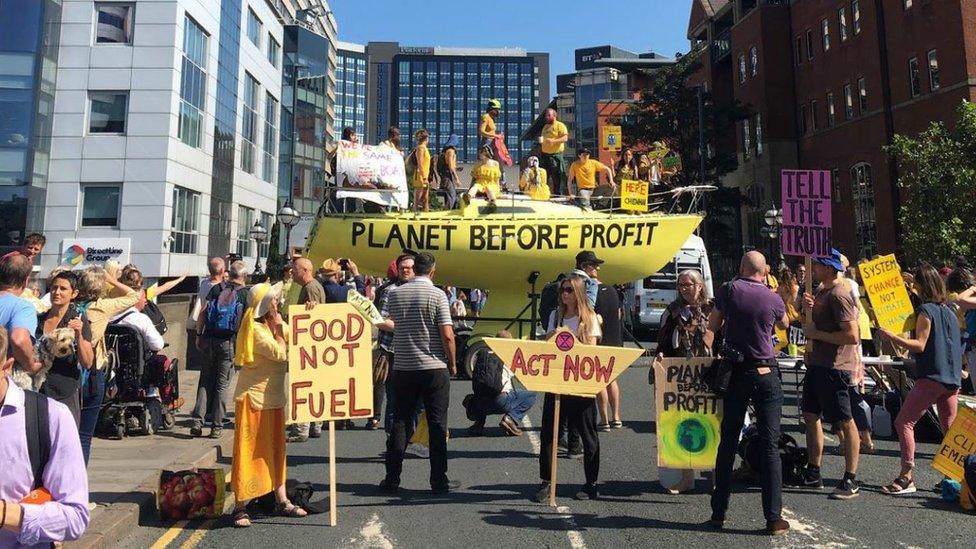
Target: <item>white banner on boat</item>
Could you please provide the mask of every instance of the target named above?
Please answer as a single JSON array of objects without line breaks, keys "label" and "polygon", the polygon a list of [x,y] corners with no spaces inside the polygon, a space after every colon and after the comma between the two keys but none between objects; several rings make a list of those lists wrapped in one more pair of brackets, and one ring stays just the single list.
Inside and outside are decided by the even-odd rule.
[{"label": "white banner on boat", "polygon": [[408,190],[403,155],[398,151],[388,147],[366,145],[339,140],[337,151],[336,175],[339,188],[337,198],[356,198],[382,205],[406,209],[408,205]]}]

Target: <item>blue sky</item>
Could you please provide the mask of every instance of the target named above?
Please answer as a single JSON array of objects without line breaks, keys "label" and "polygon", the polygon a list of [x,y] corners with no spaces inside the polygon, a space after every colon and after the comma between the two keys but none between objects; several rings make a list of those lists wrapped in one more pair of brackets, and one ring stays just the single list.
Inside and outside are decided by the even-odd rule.
[{"label": "blue sky", "polygon": [[686,29],[692,0],[500,0],[484,1],[462,0],[329,0],[330,6],[338,19],[340,40],[364,44],[369,41],[397,41],[406,46],[494,47],[514,47],[550,53],[550,68],[554,93],[555,75],[574,71],[574,49],[609,44],[639,53],[650,50],[670,56],[679,51],[687,51]]}]

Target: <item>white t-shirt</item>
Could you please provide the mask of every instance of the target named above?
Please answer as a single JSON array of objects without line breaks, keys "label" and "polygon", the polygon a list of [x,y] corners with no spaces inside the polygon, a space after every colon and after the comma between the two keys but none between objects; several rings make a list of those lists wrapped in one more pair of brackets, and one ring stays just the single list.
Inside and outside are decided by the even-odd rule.
[{"label": "white t-shirt", "polygon": [[133,307],[120,314],[113,318],[113,321],[125,315],[118,323],[124,325],[130,326],[138,330],[143,336],[144,343],[147,349],[154,352],[157,352],[163,349],[165,345],[163,338],[159,333],[148,316]]},{"label": "white t-shirt", "polygon": [[[579,316],[563,318],[561,326],[566,327],[578,337],[579,321]],[[548,326],[548,331],[552,332],[558,329],[560,325],[557,324],[558,320],[558,309],[551,313]],[[602,337],[602,330],[600,324],[599,316],[597,316],[598,321],[591,326],[589,337],[599,338]]]}]

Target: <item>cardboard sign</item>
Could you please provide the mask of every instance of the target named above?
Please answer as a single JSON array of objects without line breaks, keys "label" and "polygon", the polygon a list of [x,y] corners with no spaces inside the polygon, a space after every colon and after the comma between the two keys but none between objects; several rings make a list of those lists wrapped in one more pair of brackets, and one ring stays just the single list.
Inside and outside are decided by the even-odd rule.
[{"label": "cardboard sign", "polygon": [[962,481],[964,476],[963,464],[967,455],[976,454],[976,409],[963,405],[958,407],[957,414],[953,422],[932,462],[933,467],[947,476],[957,481]]},{"label": "cardboard sign", "polygon": [[486,338],[485,342],[505,364],[528,390],[555,394],[594,397],[644,353],[639,349],[585,345],[579,342],[571,331],[564,328],[558,331],[547,341],[528,341],[509,339]]},{"label": "cardboard sign", "polygon": [[336,180],[339,187],[336,198],[357,198],[381,205],[408,208],[408,198],[406,174],[403,156],[399,151],[387,147],[367,145],[341,140],[337,143],[336,156]]},{"label": "cardboard sign", "polygon": [[648,208],[649,182],[630,180],[622,180],[620,190],[621,198],[621,208],[625,210],[646,212]]},{"label": "cardboard sign", "polygon": [[622,146],[622,130],[621,126],[613,125],[609,125],[602,128],[601,137],[601,143],[602,149],[617,152],[621,151]]},{"label": "cardboard sign", "polygon": [[382,324],[384,320],[374,304],[367,298],[356,291],[352,289],[348,293],[347,298],[347,302],[351,305],[368,321],[372,324]]},{"label": "cardboard sign", "polygon": [[304,306],[290,306],[289,311],[290,340],[289,346],[288,407],[285,421],[289,424],[367,417],[372,415],[372,392],[373,388],[372,369],[371,331],[360,313],[349,303],[319,305],[307,312]]},{"label": "cardboard sign", "polygon": [[879,327],[897,334],[906,333],[915,328],[915,313],[902,276],[902,272],[894,255],[891,254],[860,263],[858,267],[872,308]]},{"label": "cardboard sign", "polygon": [[781,174],[783,223],[781,229],[782,252],[787,255],[810,257],[827,257],[831,256],[832,240],[831,194],[831,172],[826,170],[783,170]]},{"label": "cardboard sign", "polygon": [[679,469],[709,470],[714,468],[721,432],[722,400],[709,390],[701,378],[701,374],[713,359],[709,358],[665,359],[654,364],[655,376],[656,427],[658,444],[658,466]]}]

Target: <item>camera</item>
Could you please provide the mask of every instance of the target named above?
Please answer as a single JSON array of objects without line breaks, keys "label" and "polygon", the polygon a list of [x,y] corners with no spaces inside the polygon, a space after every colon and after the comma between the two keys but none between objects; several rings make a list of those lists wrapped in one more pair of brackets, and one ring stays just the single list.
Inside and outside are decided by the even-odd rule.
[{"label": "camera", "polygon": [[723,345],[719,353],[722,358],[734,364],[741,364],[745,362],[745,356],[739,351],[727,345]]},{"label": "camera", "polygon": [[345,258],[340,258],[338,264],[339,262],[339,266],[344,270],[348,270],[349,260]]}]

